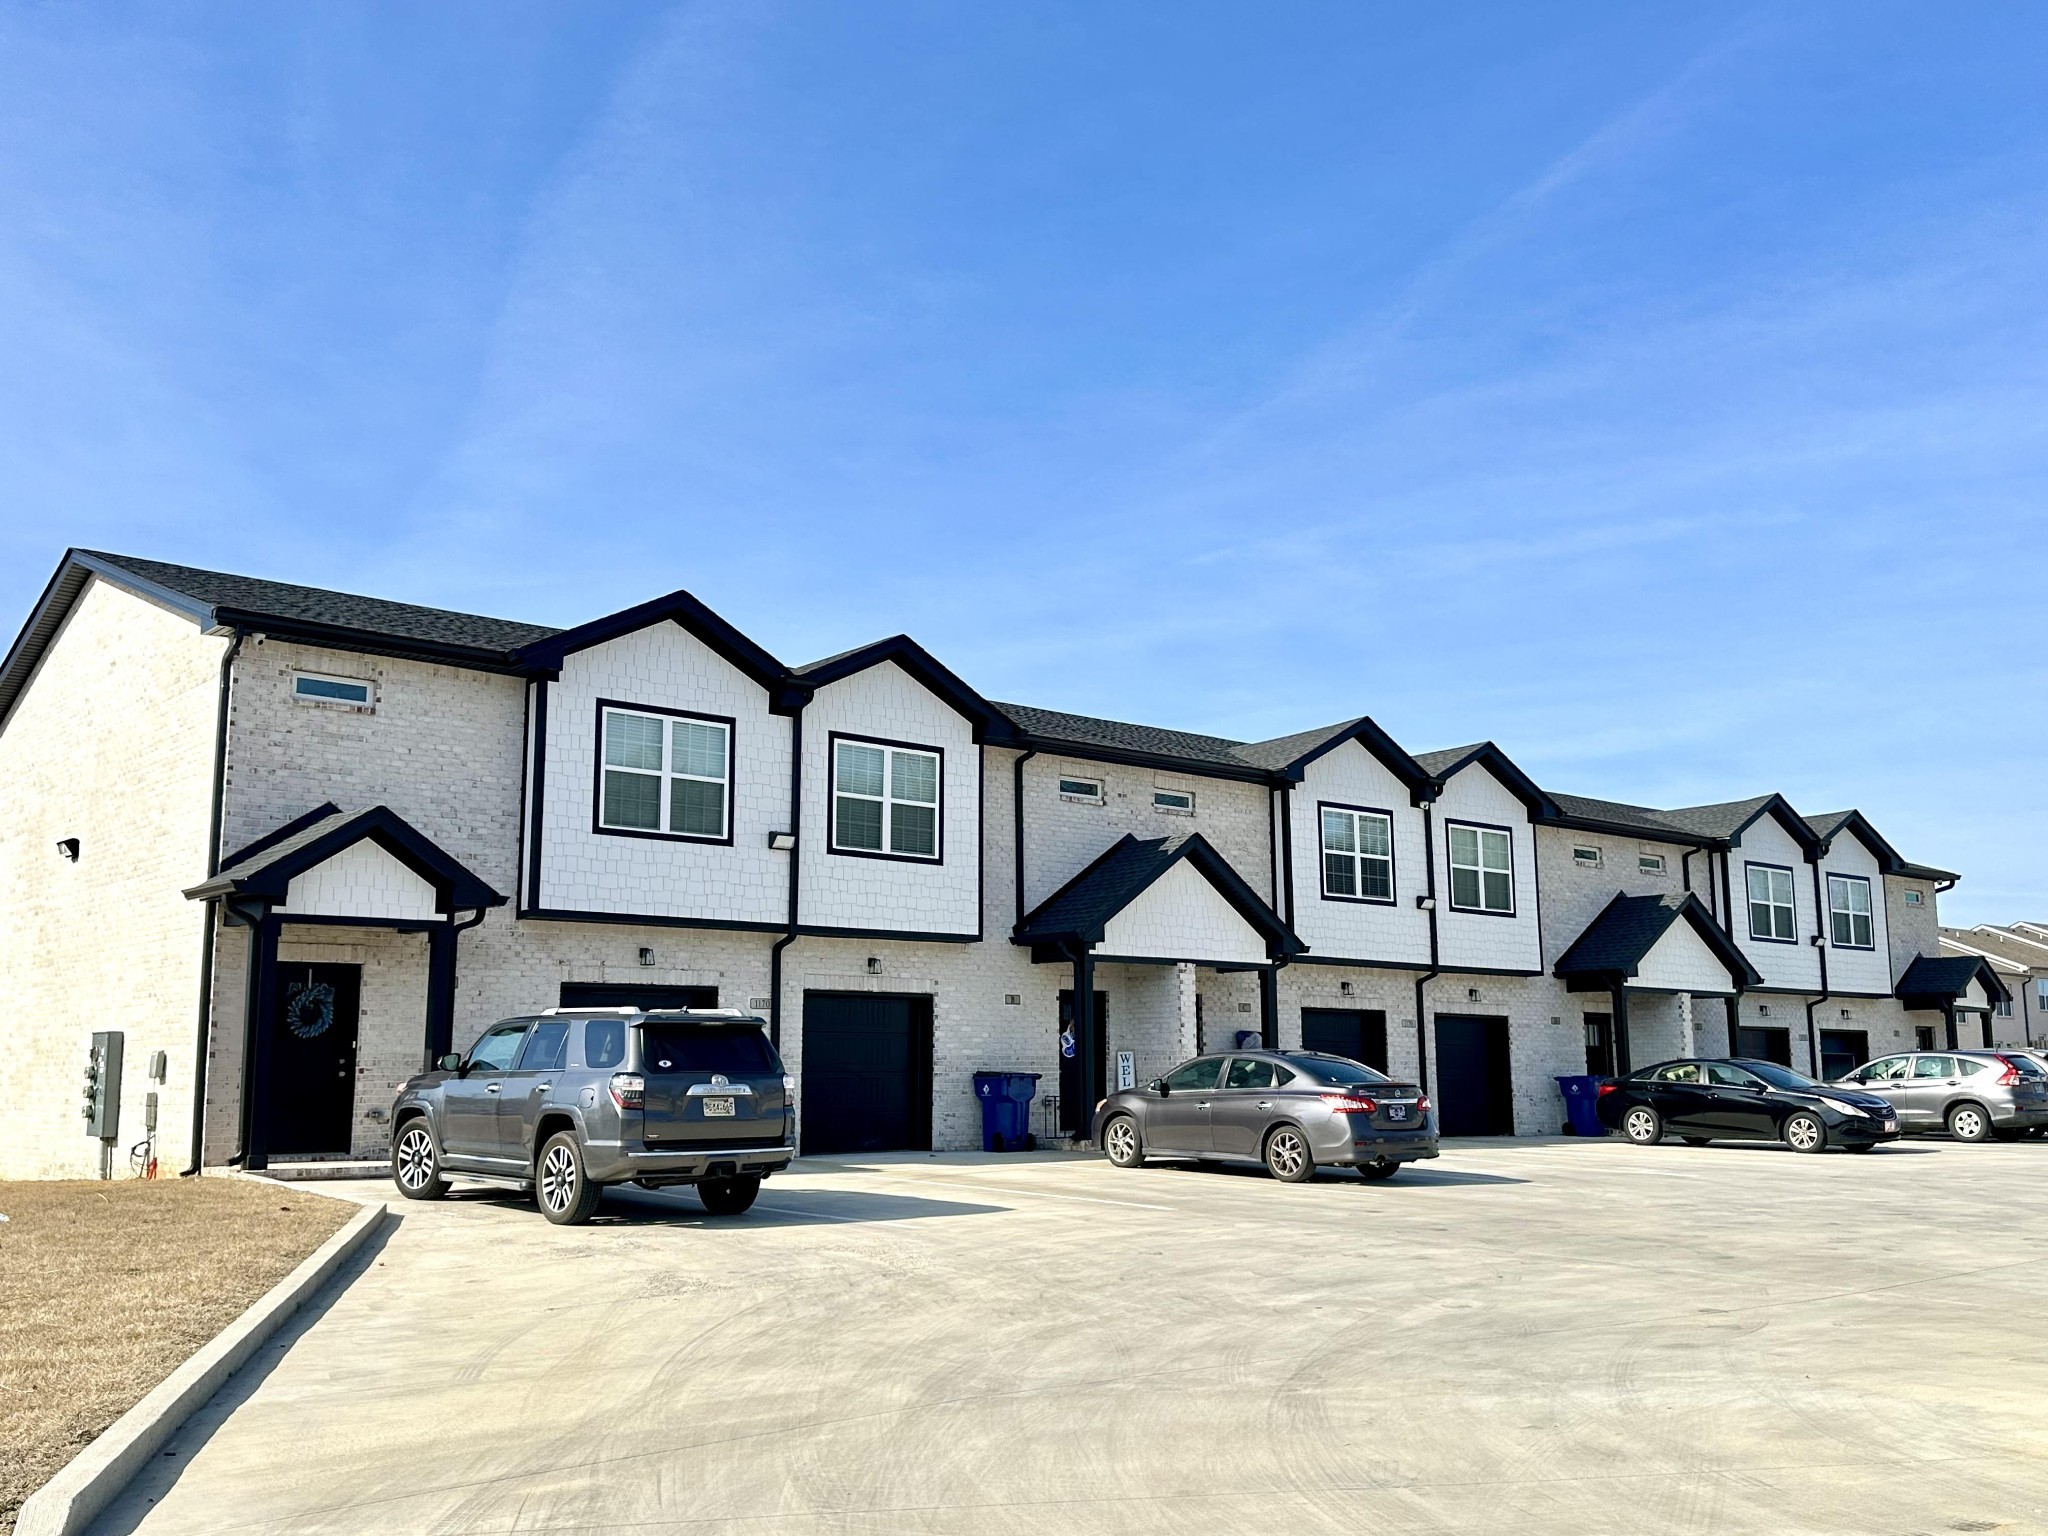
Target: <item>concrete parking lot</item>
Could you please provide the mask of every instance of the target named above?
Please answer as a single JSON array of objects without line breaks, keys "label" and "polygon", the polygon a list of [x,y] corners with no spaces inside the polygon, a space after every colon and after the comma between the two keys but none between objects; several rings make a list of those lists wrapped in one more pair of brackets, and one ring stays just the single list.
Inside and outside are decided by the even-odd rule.
[{"label": "concrete parking lot", "polygon": [[476,1190],[436,1206],[411,1206],[356,1283],[278,1344],[180,1437],[98,1529],[177,1532],[920,1532],[1032,1533],[1343,1532],[1909,1533],[2048,1530],[2048,1145],[1907,1144],[1864,1157],[1553,1141],[1454,1144],[1439,1161],[1375,1186],[1334,1174],[1291,1188],[1257,1174],[1159,1165],[1126,1174],[1092,1159],[917,1156],[799,1165],[739,1221],[706,1219],[690,1195],[613,1197],[593,1227],[557,1230],[511,1197]]}]

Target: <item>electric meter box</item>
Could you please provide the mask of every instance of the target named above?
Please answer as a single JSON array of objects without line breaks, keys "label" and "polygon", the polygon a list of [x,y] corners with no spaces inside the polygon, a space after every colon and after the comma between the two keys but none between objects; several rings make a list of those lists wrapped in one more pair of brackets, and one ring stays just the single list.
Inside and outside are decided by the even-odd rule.
[{"label": "electric meter box", "polygon": [[115,1140],[118,1136],[124,1044],[124,1032],[109,1031],[93,1033],[90,1059],[86,1071],[83,1111],[89,1135],[105,1141]]}]

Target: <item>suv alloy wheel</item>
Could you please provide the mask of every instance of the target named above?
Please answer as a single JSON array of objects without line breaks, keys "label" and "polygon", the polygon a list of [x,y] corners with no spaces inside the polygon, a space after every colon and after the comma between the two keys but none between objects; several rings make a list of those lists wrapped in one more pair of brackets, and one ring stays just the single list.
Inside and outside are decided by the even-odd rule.
[{"label": "suv alloy wheel", "polygon": [[401,1194],[409,1199],[420,1200],[438,1199],[446,1195],[450,1187],[449,1181],[440,1174],[437,1150],[425,1115],[419,1115],[407,1122],[394,1142],[391,1156],[393,1179]]},{"label": "suv alloy wheel", "polygon": [[566,1225],[582,1224],[588,1221],[598,1208],[602,1189],[588,1179],[574,1132],[563,1131],[552,1136],[542,1149],[536,1169],[535,1196],[542,1214],[552,1223]]}]

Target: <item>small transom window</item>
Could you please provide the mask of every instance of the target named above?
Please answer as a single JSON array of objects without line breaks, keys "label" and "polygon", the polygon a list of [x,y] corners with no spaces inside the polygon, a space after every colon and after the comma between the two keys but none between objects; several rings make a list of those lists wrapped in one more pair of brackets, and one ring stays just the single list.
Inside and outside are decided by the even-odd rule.
[{"label": "small transom window", "polygon": [[841,738],[835,743],[833,838],[834,851],[911,859],[939,859],[941,757],[937,751]]},{"label": "small transom window", "polygon": [[1647,874],[1663,874],[1666,869],[1666,859],[1662,853],[1640,853],[1638,859],[1639,872]]},{"label": "small transom window", "polygon": [[1906,904],[1919,905],[1924,903],[1924,894],[1918,889],[1906,889],[1903,894],[1903,898]]},{"label": "small transom window", "polygon": [[710,719],[660,714],[607,706],[602,709],[602,777],[599,814],[599,829],[724,842],[729,837],[730,731],[728,723]]},{"label": "small transom window", "polygon": [[1193,815],[1195,810],[1195,798],[1193,792],[1159,789],[1153,795],[1154,810],[1168,814]]},{"label": "small transom window", "polygon": [[351,707],[360,710],[371,709],[374,703],[373,684],[366,680],[300,672],[293,675],[293,693],[296,700],[310,703]]},{"label": "small transom window", "polygon": [[1102,804],[1104,799],[1104,787],[1101,781],[1092,779],[1061,776],[1058,781],[1058,792],[1063,799],[1092,804]]},{"label": "small transom window", "polygon": [[1572,855],[1575,865],[1583,867],[1598,868],[1602,866],[1603,861],[1601,849],[1595,846],[1581,845],[1573,848]]}]

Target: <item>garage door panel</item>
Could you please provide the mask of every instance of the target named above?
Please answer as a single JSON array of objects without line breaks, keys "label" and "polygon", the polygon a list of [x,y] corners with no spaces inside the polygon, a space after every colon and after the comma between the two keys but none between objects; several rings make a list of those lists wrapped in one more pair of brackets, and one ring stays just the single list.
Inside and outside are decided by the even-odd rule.
[{"label": "garage door panel", "polygon": [[806,992],[804,1006],[800,1148],[806,1154],[930,1149],[931,1069],[930,999],[926,998]]},{"label": "garage door panel", "polygon": [[1508,1019],[1496,1017],[1438,1015],[1436,1021],[1437,1101],[1440,1132],[1447,1136],[1513,1135],[1514,1125]]}]

